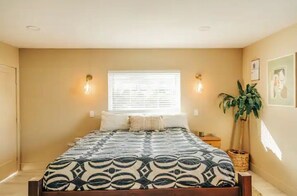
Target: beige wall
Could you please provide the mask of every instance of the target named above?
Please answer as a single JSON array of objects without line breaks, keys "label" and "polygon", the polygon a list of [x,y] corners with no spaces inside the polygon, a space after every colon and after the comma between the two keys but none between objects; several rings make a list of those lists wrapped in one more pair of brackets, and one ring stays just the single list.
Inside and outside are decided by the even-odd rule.
[{"label": "beige wall", "polygon": [[[261,79],[258,83],[258,87],[259,91],[263,97],[265,104],[261,120],[253,121],[252,123],[251,146],[252,169],[273,184],[289,195],[297,195],[297,158],[296,154],[297,144],[296,140],[297,136],[297,109],[295,108],[267,106],[267,60],[279,57],[297,52],[297,24],[291,27],[275,34],[245,48],[243,52],[243,75],[245,82],[250,82],[250,61],[256,58],[260,58],[261,62]],[[264,129],[261,123],[264,123],[267,128],[282,153],[282,160],[278,159],[276,155],[269,149],[266,151],[261,141],[261,133]]]},{"label": "beige wall", "polygon": [[[22,161],[24,169],[36,168],[38,166],[43,166],[67,149],[67,143],[72,141],[75,137],[85,135],[88,131],[99,127],[99,120],[88,118],[88,111],[93,110],[99,112],[107,109],[107,70],[123,70],[127,69],[138,70],[177,69],[181,71],[182,111],[188,113],[191,129],[214,133],[222,138],[222,143],[224,150],[229,146],[232,124],[232,117],[224,114],[219,110],[217,96],[222,91],[236,93],[236,81],[242,78],[242,49],[168,49],[160,50],[156,49],[136,50],[65,50],[55,49],[51,50],[41,49],[20,49],[21,96],[22,138]],[[92,82],[96,88],[94,94],[88,96],[83,94],[83,88],[85,77],[90,72],[94,78]],[[195,76],[196,72],[202,73],[205,89],[202,95],[194,93]],[[194,108],[199,108],[199,116],[194,118],[193,113]]]},{"label": "beige wall", "polygon": [[[0,42],[0,65],[3,65],[11,67],[16,68],[17,77],[18,77],[19,59],[19,53],[18,48],[8,45],[4,43]],[[16,171],[16,165],[18,165],[18,160],[11,160],[8,162],[1,162],[0,160],[0,180],[1,180],[6,177],[10,174]],[[7,149],[7,145],[8,146],[12,144],[4,143],[0,143],[0,148],[5,148],[6,152],[5,154],[10,157],[14,157],[15,155],[15,149]],[[19,120],[17,123],[18,128],[17,133],[10,132],[12,133],[8,134],[5,130],[4,132],[0,130],[1,134],[0,137],[2,138],[6,138],[13,139],[19,132]],[[19,115],[19,109],[18,105],[19,101],[19,98],[17,97],[17,115]],[[2,111],[2,113],[0,113],[0,117],[1,119],[1,115],[5,115],[5,112]],[[19,143],[19,138],[15,138],[17,139],[17,143]],[[18,92],[19,92],[17,88],[17,95],[18,97]],[[17,146],[17,149],[19,149],[19,146]],[[18,84],[17,87],[18,89]],[[3,103],[6,104],[8,103]]]},{"label": "beige wall", "polygon": [[0,64],[5,65],[12,67],[18,68],[19,66],[19,57],[18,48],[16,48],[7,44],[0,42]]}]

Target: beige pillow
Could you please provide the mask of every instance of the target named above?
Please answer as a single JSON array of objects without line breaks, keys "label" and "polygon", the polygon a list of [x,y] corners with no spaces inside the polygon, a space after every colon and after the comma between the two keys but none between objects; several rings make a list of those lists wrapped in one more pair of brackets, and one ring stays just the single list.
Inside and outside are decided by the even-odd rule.
[{"label": "beige pillow", "polygon": [[100,131],[104,131],[121,130],[128,130],[129,128],[129,116],[126,114],[117,114],[109,112],[102,111],[101,120]]},{"label": "beige pillow", "polygon": [[163,118],[164,127],[166,128],[173,127],[179,127],[186,128],[188,131],[189,129],[188,123],[187,116],[186,114],[175,114],[173,115],[164,115],[162,116]]},{"label": "beige pillow", "polygon": [[137,131],[154,130],[164,130],[164,127],[163,120],[161,116],[130,116],[130,131]]}]

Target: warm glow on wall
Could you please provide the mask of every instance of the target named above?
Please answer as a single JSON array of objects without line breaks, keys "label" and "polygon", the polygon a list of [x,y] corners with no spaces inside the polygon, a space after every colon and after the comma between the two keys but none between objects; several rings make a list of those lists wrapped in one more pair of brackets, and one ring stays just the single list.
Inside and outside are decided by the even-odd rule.
[{"label": "warm glow on wall", "polygon": [[86,82],[84,86],[84,90],[85,94],[90,94],[92,89],[91,85],[91,81],[93,77],[91,76],[93,75],[88,74],[86,77]]},{"label": "warm glow on wall", "polygon": [[201,93],[203,91],[202,76],[201,74],[196,74],[196,76],[195,76],[197,80],[197,85],[196,83],[195,89],[197,93]]},{"label": "warm glow on wall", "polygon": [[266,151],[269,149],[274,153],[279,160],[282,160],[282,152],[274,139],[271,134],[267,127],[263,121],[261,121],[261,141]]}]

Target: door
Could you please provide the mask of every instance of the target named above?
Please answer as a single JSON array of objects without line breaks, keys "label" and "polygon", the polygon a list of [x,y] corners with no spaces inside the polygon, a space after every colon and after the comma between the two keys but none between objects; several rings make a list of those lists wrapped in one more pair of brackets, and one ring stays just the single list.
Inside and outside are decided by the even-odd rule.
[{"label": "door", "polygon": [[17,105],[16,82],[16,69],[8,66],[0,65],[0,181],[16,171],[18,170],[17,163]]}]

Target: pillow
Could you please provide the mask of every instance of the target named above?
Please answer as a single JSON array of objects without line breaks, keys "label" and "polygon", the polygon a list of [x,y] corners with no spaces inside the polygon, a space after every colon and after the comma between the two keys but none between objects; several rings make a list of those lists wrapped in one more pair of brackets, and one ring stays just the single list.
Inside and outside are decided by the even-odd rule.
[{"label": "pillow", "polygon": [[128,130],[129,128],[129,116],[126,114],[118,114],[102,111],[101,118],[101,122],[100,131],[104,131],[119,130]]},{"label": "pillow", "polygon": [[163,115],[163,119],[164,125],[165,128],[174,127],[180,127],[185,128],[189,130],[188,122],[187,117],[187,115],[185,114],[177,114],[175,115]]},{"label": "pillow", "polygon": [[164,130],[164,128],[163,121],[161,116],[130,116],[130,131],[134,131],[151,130]]}]

